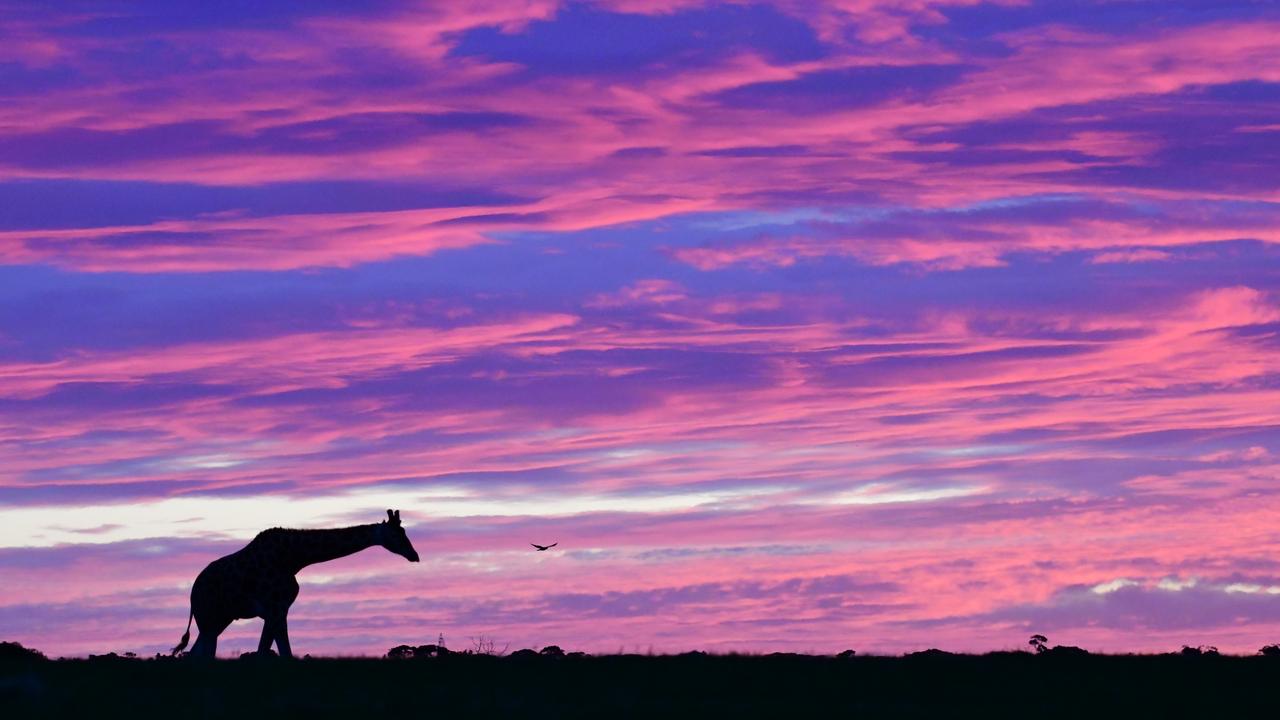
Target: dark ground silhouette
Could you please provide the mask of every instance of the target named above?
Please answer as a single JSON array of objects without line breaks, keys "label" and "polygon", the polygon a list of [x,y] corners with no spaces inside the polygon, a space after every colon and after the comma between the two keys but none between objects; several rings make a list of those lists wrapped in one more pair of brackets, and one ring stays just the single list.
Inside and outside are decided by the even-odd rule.
[{"label": "dark ground silhouette", "polygon": [[283,659],[266,657],[217,661],[163,658],[145,660],[105,657],[92,660],[0,660],[0,707],[5,717],[151,718],[282,717],[506,717],[602,718],[607,717],[1030,717],[1266,717],[1274,713],[1280,659],[1260,655],[1251,657],[1179,654],[1129,656],[996,653],[978,656],[925,651],[903,657],[771,655],[588,656],[531,651],[504,657],[450,653],[400,656],[411,659]]}]

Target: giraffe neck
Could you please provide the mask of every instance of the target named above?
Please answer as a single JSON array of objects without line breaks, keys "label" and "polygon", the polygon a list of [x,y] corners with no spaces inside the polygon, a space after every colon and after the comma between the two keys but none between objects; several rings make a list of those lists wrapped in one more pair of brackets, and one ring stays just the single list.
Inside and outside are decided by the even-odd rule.
[{"label": "giraffe neck", "polygon": [[283,563],[295,573],[307,566],[332,560],[350,555],[370,547],[381,544],[380,524],[372,524],[333,529],[315,530],[283,531],[292,535],[284,546]]}]

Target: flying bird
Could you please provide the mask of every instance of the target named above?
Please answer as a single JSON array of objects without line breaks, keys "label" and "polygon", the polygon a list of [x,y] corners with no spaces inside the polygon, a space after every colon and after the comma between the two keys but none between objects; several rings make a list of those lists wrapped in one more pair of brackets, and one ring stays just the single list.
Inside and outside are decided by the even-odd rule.
[{"label": "flying bird", "polygon": [[540,552],[545,551],[549,549],[558,545],[558,541],[549,545],[539,545],[535,543],[530,543],[536,550]]}]

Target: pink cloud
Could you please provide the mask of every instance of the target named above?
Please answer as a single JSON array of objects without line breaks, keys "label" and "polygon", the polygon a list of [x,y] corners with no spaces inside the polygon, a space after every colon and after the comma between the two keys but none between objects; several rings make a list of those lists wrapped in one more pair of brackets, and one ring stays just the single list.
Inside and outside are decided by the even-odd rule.
[{"label": "pink cloud", "polygon": [[[313,88],[281,92],[277,63],[301,64],[305,73],[323,75],[336,69],[333,55],[354,46],[385,46],[410,55],[467,28],[497,26],[513,32],[554,10],[547,6],[424,11],[423,17],[362,21],[316,19],[305,25],[313,43],[256,34],[218,34],[218,47],[263,52],[266,65],[211,99],[190,90],[146,110],[127,99],[136,87],[104,88],[113,109],[88,118],[74,110],[85,102],[79,90],[58,91],[12,110],[4,119],[11,133],[73,128],[121,132],[196,120],[223,123],[249,138],[288,125],[375,113],[502,112],[517,107],[537,123],[479,131],[462,131],[388,147],[277,155],[228,149],[205,156],[143,159],[72,171],[74,175],[155,181],[241,184],[331,178],[444,178],[555,198],[500,210],[516,217],[500,229],[568,231],[741,206],[744,195],[775,189],[780,177],[800,188],[892,189],[897,201],[916,206],[957,205],[1020,194],[1078,189],[1034,176],[1073,165],[1043,160],[949,171],[891,159],[891,152],[947,148],[907,137],[910,128],[994,120],[1033,110],[1247,79],[1274,79],[1267,28],[1256,23],[1201,26],[1123,41],[1054,28],[1007,36],[1015,55],[988,60],[924,102],[888,101],[879,106],[799,118],[747,109],[702,113],[711,92],[867,63],[922,62],[902,55],[778,65],[750,55],[731,57],[714,66],[683,69],[659,80],[550,79],[485,95],[468,90],[499,69],[445,58],[438,49],[416,58],[433,90],[430,103],[360,94],[339,99]],[[250,222],[214,218],[39,235],[49,249],[31,250],[32,232],[9,233],[9,262],[52,260],[90,269],[196,270],[227,267],[293,267],[348,264],[479,244],[496,226],[426,229],[431,220],[466,217],[457,211],[305,220],[287,215]],[[912,263],[941,269],[992,266],[1009,246],[906,237],[872,243],[850,239],[844,253],[874,264]],[[1130,221],[1064,228],[1047,226],[1019,241],[1035,249],[1097,249],[1203,241],[1210,232],[1152,231]],[[1160,144],[1159,137],[1082,130],[1064,139],[1005,147],[1124,155],[1137,161]],[[182,242],[107,251],[95,238],[144,231],[215,233],[231,239],[209,246]],[[735,252],[773,266],[828,252],[817,239],[800,237],[788,248],[775,244]],[[934,12],[932,3],[876,3],[838,10],[846,17],[918,18]],[[692,153],[742,145],[806,147],[802,157],[707,158]],[[627,147],[663,147],[664,155],[644,161],[609,159]],[[724,250],[683,250],[702,267],[724,266]],[[47,172],[10,168],[9,177],[47,176]],[[661,195],[639,191],[661,186]]]},{"label": "pink cloud", "polygon": [[688,298],[684,291],[677,283],[662,279],[645,279],[637,282],[614,293],[598,295],[586,303],[588,307],[613,307],[636,304],[665,305]]}]

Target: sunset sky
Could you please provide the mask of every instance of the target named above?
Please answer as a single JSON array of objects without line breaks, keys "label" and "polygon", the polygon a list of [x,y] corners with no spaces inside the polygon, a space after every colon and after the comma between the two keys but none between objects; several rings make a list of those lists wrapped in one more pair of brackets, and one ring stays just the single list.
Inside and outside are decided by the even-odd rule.
[{"label": "sunset sky", "polygon": [[[397,507],[423,561],[414,565],[379,549],[303,571],[289,629],[297,654],[369,654],[444,638],[456,650],[482,635],[502,645],[592,651],[979,651],[1023,647],[1030,632],[1100,652],[1165,651],[1204,643],[1243,653],[1280,639],[1280,4],[1261,0],[910,0],[338,2],[6,2],[0,11],[0,636],[57,655],[168,650],[181,636],[195,574],[266,527],[333,527],[379,521]],[[221,655],[255,648],[261,623],[240,621],[221,639]]]}]

